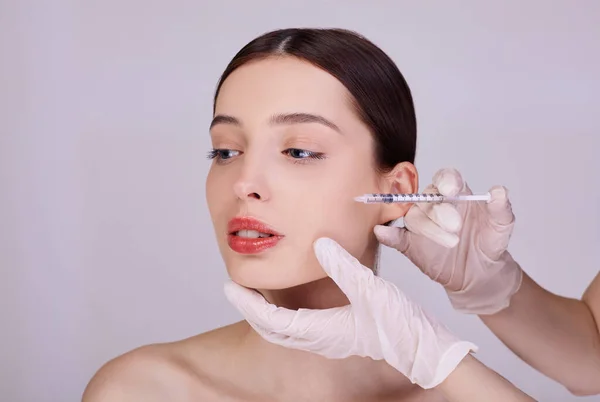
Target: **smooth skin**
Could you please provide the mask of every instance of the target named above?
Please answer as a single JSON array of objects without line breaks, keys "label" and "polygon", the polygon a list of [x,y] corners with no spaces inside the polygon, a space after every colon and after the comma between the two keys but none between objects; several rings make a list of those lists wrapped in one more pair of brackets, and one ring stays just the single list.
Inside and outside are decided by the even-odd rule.
[{"label": "smooth skin", "polygon": [[145,346],[110,361],[96,374],[88,386],[83,397],[83,402],[127,402],[140,401],[155,402],[234,401],[312,401],[316,400],[341,401],[444,401],[443,396],[433,390],[425,393],[417,387],[412,387],[404,377],[384,363],[358,357],[341,360],[330,360],[315,354],[289,349],[266,342],[244,321],[174,343]]},{"label": "smooth skin", "polygon": [[448,402],[506,401],[517,402],[525,402],[536,401],[534,399],[517,388],[507,380],[494,371],[490,369],[471,355],[467,355],[447,379],[436,388],[446,397]]},{"label": "smooth skin", "polygon": [[554,294],[540,286],[525,273],[520,288],[513,296],[508,307],[495,314],[489,315],[480,315],[481,319],[506,346],[532,367],[563,385],[574,395],[583,396],[600,394],[600,272],[595,277],[580,299],[568,298]]},{"label": "smooth skin", "polygon": [[[229,116],[211,128],[212,147],[220,149],[207,179],[207,199],[219,246],[230,277],[239,284],[256,289],[271,303],[291,309],[325,309],[348,305],[347,297],[324,272],[312,251],[312,243],[322,235],[334,238],[364,265],[373,268],[376,259],[378,243],[372,230],[374,226],[405,215],[409,205],[364,206],[353,201],[353,196],[374,190],[412,192],[418,188],[416,168],[408,163],[399,164],[390,175],[381,176],[374,167],[372,137],[355,112],[345,87],[329,74],[309,64],[292,58],[278,57],[254,62],[239,68],[224,83],[217,101],[215,115]],[[146,346],[127,353],[105,364],[90,382],[83,396],[84,402],[177,401],[213,400],[218,401],[422,401],[433,402],[459,399],[470,373],[478,367],[467,359],[444,384],[437,389],[425,390],[414,384],[384,361],[355,356],[334,360],[313,353],[287,348],[265,341],[245,320],[237,323],[177,342]],[[255,216],[286,236],[273,250],[257,256],[236,255],[227,245],[227,221],[238,215]],[[301,122],[273,117],[291,113],[308,113],[321,116],[334,123],[339,131],[315,122]],[[504,390],[512,388],[492,372],[481,369],[480,374]],[[488,400],[488,389],[480,389],[479,400]],[[443,394],[454,390],[459,396],[450,399]],[[320,197],[302,198],[314,192]],[[323,157],[310,158],[311,152]],[[484,382],[470,385],[479,388]]]},{"label": "smooth skin", "polygon": [[[103,366],[88,385],[83,396],[82,402],[194,402],[202,400],[223,401],[310,401],[314,400],[347,401],[419,401],[472,402],[487,401],[526,402],[535,401],[471,355],[467,356],[445,380],[426,395],[415,389],[407,389],[405,379],[399,379],[397,373],[388,366],[371,361],[366,366],[360,357],[341,360],[329,365],[329,369],[316,372],[305,371],[305,367],[282,366],[279,362],[258,353],[252,355],[241,345],[252,345],[256,340],[252,329],[244,321],[175,343],[144,346],[112,360]],[[359,387],[376,396],[379,388],[389,390],[375,398],[349,395]],[[270,377],[263,377],[265,364],[278,364],[278,372],[270,372]],[[291,357],[312,355],[299,351],[289,351]],[[314,354],[307,361],[319,362],[326,359]],[[291,386],[298,378],[303,380],[297,387]],[[365,375],[364,369],[373,371],[372,375]],[[255,364],[248,364],[248,358],[255,359]],[[316,388],[321,390],[319,396],[314,392]],[[261,375],[251,375],[257,369]],[[321,381],[325,375],[328,381]]]},{"label": "smooth skin", "polygon": [[[356,113],[347,90],[336,78],[311,64],[289,57],[274,57],[246,64],[232,73],[223,84],[216,103],[215,118],[210,131],[212,146],[216,151],[206,183],[207,201],[220,251],[231,279],[242,285],[257,289],[272,303],[289,308],[331,308],[346,305],[349,299],[322,270],[312,250],[312,243],[321,236],[333,237],[367,266],[374,267],[378,246],[372,227],[401,216],[410,208],[402,205],[369,207],[352,201],[354,196],[375,189],[388,192],[393,188],[412,193],[417,187],[417,171],[411,163],[400,164],[386,177],[375,169],[373,136]],[[260,337],[246,322],[242,321],[180,342],[143,347],[109,362],[94,376],[85,393],[84,402],[146,400],[175,401],[208,400],[231,401],[392,401],[444,401],[443,396],[435,390],[422,390],[384,362],[358,357],[336,360],[271,344]],[[235,216],[250,216],[259,219],[285,236],[276,247],[257,255],[238,254],[228,247],[227,224]],[[333,124],[323,124],[316,119],[294,118],[300,113],[316,116]]]}]

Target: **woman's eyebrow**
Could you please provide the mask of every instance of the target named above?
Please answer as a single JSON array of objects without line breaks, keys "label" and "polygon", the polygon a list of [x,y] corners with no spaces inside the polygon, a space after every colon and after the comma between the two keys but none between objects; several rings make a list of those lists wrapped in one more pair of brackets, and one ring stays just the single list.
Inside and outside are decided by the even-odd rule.
[{"label": "woman's eyebrow", "polygon": [[215,126],[219,124],[226,124],[238,126],[242,126],[241,125],[240,121],[236,118],[231,116],[225,115],[216,115],[213,119],[210,125],[209,129],[211,129]]},{"label": "woman's eyebrow", "polygon": [[308,113],[290,113],[288,114],[278,114],[271,117],[270,122],[272,124],[281,125],[292,124],[315,123],[323,125],[341,134],[342,133],[338,126],[329,120],[322,116]]},{"label": "woman's eyebrow", "polygon": [[[322,116],[308,113],[288,113],[284,114],[279,114],[273,115],[270,119],[270,124],[275,125],[287,125],[296,124],[315,123],[323,125],[341,134],[342,133],[338,126],[334,123]],[[240,120],[232,116],[220,114],[214,117],[210,125],[210,129],[219,124],[226,124],[240,127],[242,124]]]}]

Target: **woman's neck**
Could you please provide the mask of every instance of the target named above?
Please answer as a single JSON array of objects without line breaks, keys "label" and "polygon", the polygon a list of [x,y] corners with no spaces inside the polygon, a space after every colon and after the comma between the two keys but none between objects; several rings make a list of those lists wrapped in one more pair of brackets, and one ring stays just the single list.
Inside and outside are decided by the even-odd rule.
[{"label": "woman's neck", "polygon": [[309,309],[325,309],[344,306],[350,304],[348,299],[331,278],[327,277],[316,281],[286,289],[278,290],[261,290],[260,293],[271,303],[277,306],[295,310],[302,308]]}]

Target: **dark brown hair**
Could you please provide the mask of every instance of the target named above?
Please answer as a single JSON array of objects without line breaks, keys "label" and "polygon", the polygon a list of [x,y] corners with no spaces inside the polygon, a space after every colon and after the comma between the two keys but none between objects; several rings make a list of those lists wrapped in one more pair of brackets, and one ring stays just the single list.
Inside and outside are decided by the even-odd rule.
[{"label": "dark brown hair", "polygon": [[378,167],[385,172],[391,170],[396,164],[406,161],[414,164],[416,148],[416,120],[412,96],[409,88],[403,76],[393,61],[379,48],[367,39],[352,31],[336,29],[292,28],[278,30],[267,33],[253,40],[243,47],[233,58],[221,76],[215,93],[213,111],[222,84],[233,71],[248,62],[272,56],[292,56],[309,62],[327,72],[339,80],[352,95],[358,116],[370,128],[375,140],[375,160]]}]

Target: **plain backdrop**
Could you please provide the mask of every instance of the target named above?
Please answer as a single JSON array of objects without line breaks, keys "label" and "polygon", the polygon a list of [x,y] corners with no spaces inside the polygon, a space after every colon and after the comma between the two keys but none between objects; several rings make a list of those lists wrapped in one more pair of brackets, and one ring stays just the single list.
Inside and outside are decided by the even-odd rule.
[{"label": "plain backdrop", "polygon": [[[458,167],[476,193],[498,183],[508,186],[518,223],[509,250],[533,278],[552,292],[578,298],[597,271],[600,254],[598,158],[600,123],[600,1],[300,1],[296,2],[264,1],[14,1],[0,0],[0,401],[78,401],[87,382],[103,362],[143,344],[181,339],[241,319],[221,293],[226,274],[215,240],[204,193],[213,91],[220,74],[233,55],[252,38],[272,29],[296,26],[349,28],[360,32],[380,46],[396,61],[413,91],[419,124],[417,165],[424,187],[438,167]],[[479,359],[543,402],[580,400],[523,363],[500,343],[476,317],[461,315],[452,310],[442,289],[427,279],[399,253],[385,249],[381,272],[461,336],[480,345]]]}]

